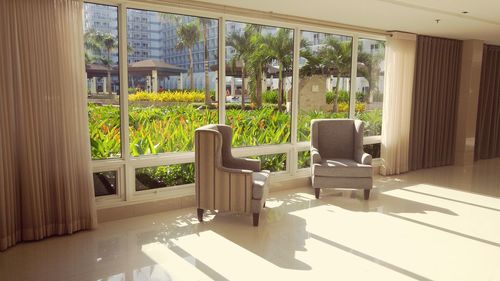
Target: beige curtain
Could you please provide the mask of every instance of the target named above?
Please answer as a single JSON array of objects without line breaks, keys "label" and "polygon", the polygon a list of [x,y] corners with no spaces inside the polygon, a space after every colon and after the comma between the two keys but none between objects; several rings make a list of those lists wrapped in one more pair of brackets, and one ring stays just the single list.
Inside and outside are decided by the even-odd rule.
[{"label": "beige curtain", "polygon": [[462,41],[456,40],[418,35],[417,40],[415,67],[415,73],[412,104],[412,111],[410,135],[409,169],[413,170],[454,164],[456,119],[461,66],[462,46]]},{"label": "beige curtain", "polygon": [[86,97],[84,93],[84,55],[83,50],[82,1],[68,0],[0,0],[0,131],[0,250],[4,250],[19,241],[36,240],[53,235],[60,235],[94,227],[96,220],[90,164],[90,156],[86,106]]},{"label": "beige curtain", "polygon": [[412,34],[399,33],[395,33],[387,40],[386,53],[386,79],[384,89],[383,123],[381,141],[381,157],[383,161],[380,171],[382,175],[390,175],[403,173],[408,171],[410,124],[411,115],[412,93],[414,76],[416,43],[416,35]]},{"label": "beige curtain", "polygon": [[482,67],[480,87],[479,102],[476,127],[475,160],[500,157],[500,46],[489,45],[485,45],[483,51]]}]

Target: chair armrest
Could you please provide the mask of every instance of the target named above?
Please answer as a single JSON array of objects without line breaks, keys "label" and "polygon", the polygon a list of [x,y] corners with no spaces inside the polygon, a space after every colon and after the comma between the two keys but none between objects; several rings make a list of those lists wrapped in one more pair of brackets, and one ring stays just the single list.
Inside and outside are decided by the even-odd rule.
[{"label": "chair armrest", "polygon": [[228,164],[232,167],[230,168],[241,169],[250,170],[256,172],[262,171],[261,170],[261,162],[259,159],[239,158],[233,158]]},{"label": "chair armrest", "polygon": [[359,164],[370,165],[372,164],[372,157],[370,154],[363,152],[365,151],[359,150],[356,153],[355,157],[356,162],[361,163]]},{"label": "chair armrest", "polygon": [[312,163],[311,164],[321,163],[322,161],[322,159],[318,150],[319,149],[313,148],[311,148],[310,153],[312,155],[310,155]]},{"label": "chair armrest", "polygon": [[252,170],[244,169],[237,169],[225,167],[221,166],[223,167],[219,167],[220,170],[224,172],[235,174],[241,174],[250,175],[254,172]]}]

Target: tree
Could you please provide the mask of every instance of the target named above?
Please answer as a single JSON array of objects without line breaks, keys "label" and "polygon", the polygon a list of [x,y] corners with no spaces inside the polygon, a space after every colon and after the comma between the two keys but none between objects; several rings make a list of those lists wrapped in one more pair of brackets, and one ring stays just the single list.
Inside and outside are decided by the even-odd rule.
[{"label": "tree", "polygon": [[194,69],[193,60],[193,50],[194,46],[199,40],[200,33],[198,24],[195,22],[188,22],[190,23],[180,24],[177,30],[178,41],[176,47],[178,49],[182,49],[186,48],[188,50],[189,60],[189,68],[188,72],[190,77],[190,89],[195,89],[194,84],[193,67]]},{"label": "tree", "polygon": [[84,34],[84,45],[85,49],[90,51],[99,57],[96,57],[91,55],[86,52],[86,62],[90,62],[98,60],[107,68],[107,88],[110,94],[112,93],[111,84],[111,72],[113,63],[112,58],[112,51],[118,48],[118,42],[115,36],[109,33],[105,33],[94,30],[96,29],[91,29]]},{"label": "tree", "polygon": [[[359,45],[358,52],[358,73],[362,75],[366,79],[368,83],[368,98],[371,103],[373,99],[373,93],[378,90],[378,79],[381,74],[382,69],[380,68],[381,63],[384,59],[384,51],[378,51],[374,53],[367,53],[362,51],[361,46],[363,45]],[[381,47],[384,48],[383,42],[380,42]]]},{"label": "tree", "polygon": [[264,70],[267,65],[271,64],[272,60],[272,55],[261,32],[252,26],[248,27],[255,31],[254,32],[251,37],[250,41],[252,48],[252,52],[248,56],[248,68],[249,75],[253,77],[251,84],[253,90],[254,88],[255,98],[255,102],[258,108],[262,106],[262,79],[264,74]]},{"label": "tree", "polygon": [[251,38],[254,33],[253,29],[247,28],[241,33],[233,32],[228,35],[226,39],[226,46],[232,47],[235,51],[235,53],[231,60],[231,64],[234,72],[236,68],[237,62],[241,63],[242,79],[241,105],[243,110],[245,106],[244,101],[244,96],[246,91],[245,86],[245,82],[248,56],[253,52],[253,46],[251,43]]},{"label": "tree", "polygon": [[278,72],[278,108],[281,110],[284,99],[283,71],[290,69],[292,64],[293,56],[293,41],[291,37],[290,29],[279,28],[275,34],[269,34],[264,37],[264,42],[267,44],[271,57],[275,60],[279,67]]},{"label": "tree", "polygon": [[[209,59],[208,44],[208,29],[211,19],[205,18],[196,18],[196,20],[192,20],[189,22],[184,22],[185,17],[179,16],[180,15],[162,13],[160,17],[163,21],[167,23],[176,25],[177,34],[180,39],[179,32],[184,32],[180,29],[184,29],[186,24],[191,24],[197,27],[198,31],[197,40],[193,43],[193,47],[199,40],[199,33],[201,33],[203,37],[204,51],[204,70],[205,80],[204,84],[205,96],[205,104],[210,105],[212,101],[210,95],[209,82],[209,67],[208,63]],[[192,49],[189,58],[190,60],[191,78],[190,82],[192,90],[194,87],[194,78],[192,74]],[[194,33],[194,30],[189,31]]]},{"label": "tree", "polygon": [[340,77],[346,77],[350,76],[351,63],[352,45],[351,41],[340,41],[333,37],[328,37],[325,41],[325,45],[319,50],[318,55],[323,61],[324,68],[326,69],[323,71],[330,75],[337,75],[336,86],[334,94],[333,107],[333,111],[337,112],[338,99],[340,82]]}]

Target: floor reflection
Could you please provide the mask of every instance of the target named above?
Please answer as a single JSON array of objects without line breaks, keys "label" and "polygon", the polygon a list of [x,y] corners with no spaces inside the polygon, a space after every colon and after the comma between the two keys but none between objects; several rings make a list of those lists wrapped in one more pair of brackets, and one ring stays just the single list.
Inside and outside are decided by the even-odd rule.
[{"label": "floor reflection", "polygon": [[204,223],[198,223],[194,208],[184,209],[101,224],[97,230],[79,233],[75,235],[49,239],[40,242],[22,244],[0,254],[0,280],[132,280],[136,281],[191,280],[265,280],[274,279],[309,280],[500,280],[498,264],[500,257],[500,173],[494,172],[500,169],[500,160],[481,162],[473,167],[446,167],[419,171],[398,176],[376,178],[370,201],[364,201],[360,191],[325,190],[319,200],[315,199],[311,187],[271,193],[257,228],[251,226],[251,216],[208,213]]}]

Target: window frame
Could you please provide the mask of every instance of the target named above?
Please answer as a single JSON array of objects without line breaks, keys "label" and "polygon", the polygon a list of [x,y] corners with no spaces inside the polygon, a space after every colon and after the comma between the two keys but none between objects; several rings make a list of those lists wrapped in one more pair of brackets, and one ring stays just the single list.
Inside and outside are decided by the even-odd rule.
[{"label": "window frame", "polygon": [[[220,124],[224,124],[226,115],[225,104],[225,86],[226,77],[224,61],[226,52],[225,37],[226,21],[232,21],[293,29],[294,36],[292,90],[291,137],[290,143],[233,148],[233,154],[239,157],[286,153],[286,170],[273,173],[273,181],[280,181],[306,177],[310,176],[310,168],[298,169],[298,153],[309,149],[309,142],[298,142],[297,138],[299,69],[300,43],[302,31],[325,33],[352,37],[352,56],[350,98],[350,103],[354,104],[356,96],[357,59],[358,55],[357,47],[359,38],[387,41],[386,36],[365,32],[361,32],[335,27],[327,27],[323,25],[305,24],[292,21],[282,21],[244,15],[228,14],[221,12],[206,11],[196,7],[189,8],[179,7],[169,3],[157,4],[123,0],[91,0],[83,2],[118,7],[118,28],[119,46],[126,46],[128,42],[127,33],[127,9],[136,9],[157,12],[178,14],[196,17],[204,17],[218,20],[218,54],[219,62],[218,81],[219,107],[218,116]],[[97,207],[104,208],[127,205],[132,203],[194,195],[194,184],[190,184],[140,191],[136,191],[135,182],[135,170],[138,168],[179,164],[195,162],[194,152],[172,152],[153,155],[143,155],[136,157],[130,155],[129,140],[129,133],[128,98],[120,98],[120,110],[121,158],[92,160],[92,172],[111,171],[117,171],[117,194],[96,197]],[[128,56],[126,48],[118,48],[120,85],[128,85]],[[381,143],[381,135],[364,137],[364,145]],[[120,97],[128,97],[128,87],[120,86]],[[355,106],[350,106],[349,117],[354,118]],[[379,165],[380,160],[375,159],[374,165]]]}]

